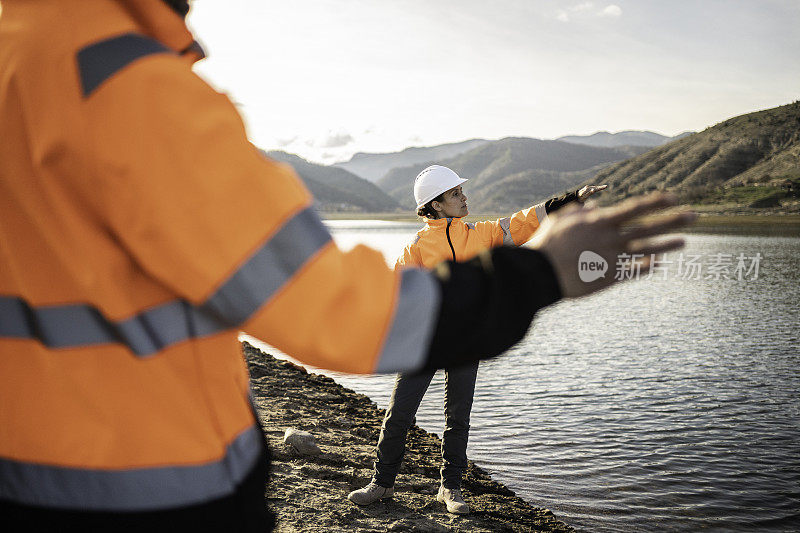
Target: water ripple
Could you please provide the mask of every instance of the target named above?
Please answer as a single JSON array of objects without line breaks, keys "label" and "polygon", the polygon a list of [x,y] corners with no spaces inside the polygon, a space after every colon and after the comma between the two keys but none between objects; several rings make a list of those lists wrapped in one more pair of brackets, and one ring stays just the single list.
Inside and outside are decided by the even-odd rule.
[{"label": "water ripple", "polygon": [[[528,500],[548,508],[576,528],[601,532],[656,531],[800,531],[800,354],[798,336],[800,329],[800,238],[690,235],[684,254],[761,253],[764,259],[758,281],[655,279],[623,285],[579,301],[563,301],[539,313],[529,335],[503,357],[481,364],[474,405],[469,455]],[[442,434],[443,379],[438,374],[424,400],[416,419],[424,428]],[[394,378],[337,376],[342,383],[367,394],[385,407]],[[383,229],[360,240],[375,246],[392,242],[384,251],[389,257],[400,252],[392,247],[407,237],[387,241]]]}]

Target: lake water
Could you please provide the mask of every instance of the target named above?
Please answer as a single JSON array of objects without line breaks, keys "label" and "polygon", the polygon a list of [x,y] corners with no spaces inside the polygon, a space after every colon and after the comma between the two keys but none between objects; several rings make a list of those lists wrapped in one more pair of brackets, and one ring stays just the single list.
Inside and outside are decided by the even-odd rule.
[{"label": "lake water", "polygon": [[[688,234],[686,248],[664,258],[673,261],[651,278],[626,283],[584,299],[561,302],[540,312],[527,336],[503,357],[480,364],[468,455],[533,505],[551,509],[559,518],[581,531],[800,531],[800,271],[800,235],[768,236],[734,231],[729,234]],[[382,251],[391,263],[421,225],[372,221],[329,221],[336,242],[345,249],[362,242]],[[423,401],[416,420],[422,428],[442,435],[443,375],[438,373]],[[330,373],[336,380],[386,406],[393,385],[393,376],[353,376]],[[701,265],[699,273],[685,267],[688,261]]]}]

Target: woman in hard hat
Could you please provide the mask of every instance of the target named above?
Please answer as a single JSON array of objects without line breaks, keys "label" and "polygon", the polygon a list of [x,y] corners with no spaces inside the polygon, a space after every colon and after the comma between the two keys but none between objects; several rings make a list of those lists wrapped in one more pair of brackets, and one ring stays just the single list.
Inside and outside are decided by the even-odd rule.
[{"label": "woman in hard hat", "polygon": [[[425,224],[397,261],[397,267],[420,266],[431,268],[445,260],[461,261],[466,260],[489,248],[502,245],[518,246],[528,241],[549,213],[572,201],[581,201],[607,186],[588,186],[523,210],[496,221],[469,223],[462,220],[468,213],[467,199],[462,190],[462,184],[467,181],[447,167],[433,165],[422,171],[415,179],[414,194],[417,205],[417,214],[425,219]],[[393,495],[395,481],[404,454],[406,434],[414,420],[417,410],[436,370],[427,370],[412,374],[398,374],[379,438],[373,478],[367,486],[350,493],[348,499],[363,506]],[[466,449],[478,362],[471,362],[464,365],[445,369],[445,413],[446,423],[442,438],[443,465],[441,469],[441,485],[436,498],[445,504],[449,513],[466,514],[469,510],[460,493],[461,478],[467,466]]]}]

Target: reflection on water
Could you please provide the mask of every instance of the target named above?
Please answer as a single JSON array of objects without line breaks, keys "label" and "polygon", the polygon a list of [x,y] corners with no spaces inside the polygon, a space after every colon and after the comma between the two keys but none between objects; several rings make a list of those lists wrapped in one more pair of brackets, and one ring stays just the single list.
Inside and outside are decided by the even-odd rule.
[{"label": "reflection on water", "polygon": [[[469,448],[470,457],[535,505],[550,508],[564,521],[587,531],[800,531],[800,387],[798,341],[800,326],[800,237],[691,234],[683,254],[702,256],[707,264],[717,254],[762,256],[758,279],[681,279],[673,262],[665,276],[621,285],[581,300],[561,302],[539,313],[527,337],[504,356],[481,364],[478,379]],[[348,248],[360,242],[382,250],[390,264],[421,225],[338,221],[330,226],[339,245]],[[440,373],[434,380],[417,416],[423,428],[442,434],[443,381]],[[364,377],[333,374],[340,383],[366,394],[385,408],[394,379],[390,376]]]}]

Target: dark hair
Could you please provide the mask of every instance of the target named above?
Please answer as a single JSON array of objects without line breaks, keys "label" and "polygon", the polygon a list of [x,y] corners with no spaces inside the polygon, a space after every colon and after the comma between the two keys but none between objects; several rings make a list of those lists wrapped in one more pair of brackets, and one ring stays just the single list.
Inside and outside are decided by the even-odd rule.
[{"label": "dark hair", "polygon": [[420,217],[434,219],[438,218],[437,212],[432,206],[432,202],[436,201],[441,202],[444,200],[444,192],[430,201],[426,203],[423,207],[417,209],[417,215]]}]

